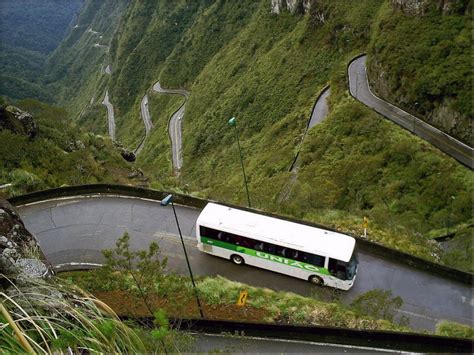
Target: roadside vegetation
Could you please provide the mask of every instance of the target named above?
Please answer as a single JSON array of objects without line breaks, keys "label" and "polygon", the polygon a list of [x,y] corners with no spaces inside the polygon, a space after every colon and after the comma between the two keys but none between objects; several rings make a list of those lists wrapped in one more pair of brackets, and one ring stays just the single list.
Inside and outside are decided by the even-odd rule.
[{"label": "roadside vegetation", "polygon": [[[350,305],[346,305],[338,300],[338,290],[333,293],[332,300],[320,299],[316,290],[312,297],[303,297],[290,292],[277,292],[269,289],[255,287],[228,280],[222,277],[206,277],[198,279],[196,283],[204,314],[207,319],[225,319],[229,320],[327,326],[361,329],[398,331],[403,332],[410,331],[408,319],[395,317],[397,311],[403,304],[401,297],[393,297],[390,291],[372,290],[355,298]],[[106,261],[102,268],[89,271],[64,272],[60,275],[68,282],[89,291],[109,305],[120,316],[142,317],[153,315],[156,309],[161,308],[168,316],[176,318],[199,318],[199,311],[189,277],[173,275],[166,272],[166,258],[161,257],[159,246],[153,242],[147,251],[131,251],[130,246],[130,236],[126,234],[117,241],[115,249],[103,251]],[[444,335],[453,334],[457,336],[472,338],[472,329],[452,322],[441,322],[438,327],[438,334]],[[247,303],[243,306],[236,306],[240,291],[248,291]]]}]

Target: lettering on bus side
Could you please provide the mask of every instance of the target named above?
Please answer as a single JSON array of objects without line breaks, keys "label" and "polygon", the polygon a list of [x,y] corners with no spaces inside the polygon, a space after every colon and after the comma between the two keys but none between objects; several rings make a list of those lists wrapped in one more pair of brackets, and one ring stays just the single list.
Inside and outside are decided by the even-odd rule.
[{"label": "lettering on bus side", "polygon": [[258,257],[281,263],[283,263],[287,265],[296,267],[310,271],[319,272],[321,272],[319,268],[313,265],[300,262],[276,256],[259,251],[256,251],[255,254]]}]

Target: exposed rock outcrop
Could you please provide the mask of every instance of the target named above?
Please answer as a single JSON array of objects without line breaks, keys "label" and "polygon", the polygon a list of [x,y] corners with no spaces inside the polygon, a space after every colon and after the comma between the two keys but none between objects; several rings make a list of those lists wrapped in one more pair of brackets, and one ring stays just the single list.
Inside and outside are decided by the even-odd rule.
[{"label": "exposed rock outcrop", "polygon": [[72,152],[85,149],[86,147],[84,143],[80,140],[74,140],[68,142],[66,147],[65,150],[69,152]]},{"label": "exposed rock outcrop", "polygon": [[26,228],[18,215],[10,204],[5,200],[0,200],[0,268],[2,277],[0,280],[2,288],[6,288],[9,284],[5,277],[16,283],[33,278],[47,278],[53,274],[53,270],[42,251],[36,240]]},{"label": "exposed rock outcrop", "polygon": [[426,6],[429,2],[429,0],[391,0],[393,6],[405,12],[406,14],[411,15],[420,15],[424,14],[425,8]]},{"label": "exposed rock outcrop", "polygon": [[316,0],[271,0],[271,13],[278,14],[286,10],[292,13],[307,13],[310,11],[312,2]]},{"label": "exposed rock outcrop", "polygon": [[38,129],[37,125],[33,118],[31,114],[13,106],[9,106],[5,107],[0,107],[0,130],[9,130],[17,134],[22,134],[27,136],[33,138],[37,135]]},{"label": "exposed rock outcrop", "polygon": [[127,161],[130,162],[134,162],[136,160],[136,156],[133,152],[129,151],[124,148],[121,148],[120,152],[122,157]]},{"label": "exposed rock outcrop", "polygon": [[392,6],[396,8],[401,10],[408,15],[413,16],[420,16],[425,14],[431,4],[435,6],[444,14],[450,14],[454,12],[464,12],[467,5],[462,4],[459,0],[391,0]]}]

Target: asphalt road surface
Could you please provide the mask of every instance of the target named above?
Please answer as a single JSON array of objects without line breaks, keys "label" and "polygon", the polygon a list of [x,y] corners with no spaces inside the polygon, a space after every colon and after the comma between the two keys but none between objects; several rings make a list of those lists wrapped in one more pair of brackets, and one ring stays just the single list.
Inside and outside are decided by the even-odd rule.
[{"label": "asphalt road surface", "polygon": [[[55,265],[71,263],[103,263],[101,250],[114,247],[117,239],[127,230],[131,236],[131,247],[144,250],[153,240],[158,242],[163,253],[169,258],[168,271],[186,275],[188,273],[171,207],[161,207],[159,202],[139,199],[113,196],[96,195],[89,197],[53,200],[19,207],[19,211],[27,227],[37,238],[48,259]],[[359,252],[360,263],[357,279],[353,288],[339,296],[343,302],[349,303],[358,295],[373,289],[391,290],[394,296],[400,296],[405,301],[398,316],[406,316],[413,328],[433,330],[438,320],[447,319],[473,326],[472,316],[474,303],[470,286],[448,280],[389,260],[381,259],[365,252]],[[333,288],[318,288],[305,281],[249,266],[237,266],[227,260],[199,252],[196,247],[195,233],[195,222],[200,212],[199,209],[182,206],[176,206],[178,216],[193,270],[196,275],[221,275],[232,280],[260,287],[293,292],[306,296],[317,295],[320,299],[329,300],[335,296]]]},{"label": "asphalt road surface", "polygon": [[176,94],[184,96],[185,100],[178,110],[174,113],[170,119],[168,129],[171,142],[172,150],[172,164],[176,175],[179,175],[180,170],[182,166],[182,123],[185,111],[185,106],[187,102],[189,96],[189,92],[185,90],[179,89],[166,89],[162,88],[159,82],[158,82],[153,85],[153,90],[159,93]]},{"label": "asphalt road surface", "polygon": [[141,116],[143,120],[145,128],[145,136],[143,140],[142,140],[140,144],[134,152],[136,156],[140,153],[143,148],[148,137],[153,127],[153,125],[150,114],[149,110],[148,101],[148,97],[145,93],[145,95],[142,99],[141,104]]},{"label": "asphalt road surface", "polygon": [[436,128],[395,106],[381,99],[373,94],[370,89],[367,76],[365,62],[366,64],[366,56],[362,56],[351,63],[348,69],[349,83],[350,93],[357,99],[380,114],[435,146],[445,153],[472,169],[474,168],[473,160],[474,152],[473,148],[459,141]]},{"label": "asphalt road surface", "polygon": [[242,354],[289,354],[300,354],[307,353],[309,354],[318,353],[402,353],[398,351],[339,345],[307,342],[270,339],[251,337],[244,337],[225,335],[215,335],[198,333],[194,335],[195,340],[192,351],[199,353],[219,353]]},{"label": "asphalt road surface", "polygon": [[108,128],[109,134],[112,140],[115,140],[115,122],[113,105],[111,103],[109,99],[109,94],[107,89],[106,94],[104,100],[103,99],[102,104],[106,106],[107,110],[107,114]]},{"label": "asphalt road surface", "polygon": [[309,129],[318,124],[322,122],[326,117],[328,113],[328,107],[327,100],[330,95],[330,89],[328,86],[321,94],[318,98],[313,110],[308,126],[308,130]]}]

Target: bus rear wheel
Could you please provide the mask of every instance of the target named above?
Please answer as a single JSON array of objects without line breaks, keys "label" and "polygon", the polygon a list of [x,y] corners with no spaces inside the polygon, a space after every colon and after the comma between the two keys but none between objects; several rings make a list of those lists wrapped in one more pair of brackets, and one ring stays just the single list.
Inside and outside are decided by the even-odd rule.
[{"label": "bus rear wheel", "polygon": [[240,256],[235,254],[233,255],[232,255],[230,259],[231,259],[232,262],[238,265],[243,265],[244,263],[244,259]]},{"label": "bus rear wheel", "polygon": [[314,275],[313,275],[309,277],[309,281],[313,284],[317,286],[323,286],[324,284],[324,282],[322,278],[318,276]]}]

